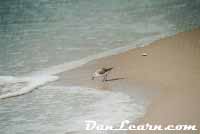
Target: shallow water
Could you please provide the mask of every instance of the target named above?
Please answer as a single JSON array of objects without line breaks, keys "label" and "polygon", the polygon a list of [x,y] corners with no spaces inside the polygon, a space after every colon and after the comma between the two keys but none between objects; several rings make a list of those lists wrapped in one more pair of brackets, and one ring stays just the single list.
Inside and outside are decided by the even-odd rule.
[{"label": "shallow water", "polygon": [[[135,120],[143,115],[146,107],[145,97],[141,95],[137,94],[137,98],[133,96],[130,96],[120,92],[100,91],[93,89],[82,87],[44,87],[29,94],[15,98],[11,98],[0,102],[0,133],[9,134],[19,133],[22,134],[33,134],[37,133],[46,134],[62,134],[66,133],[71,132],[78,134],[87,133],[100,133],[102,132],[88,131],[84,131],[86,126],[85,120],[96,120],[99,124],[112,125],[118,127],[120,122],[127,119]],[[101,133],[107,133],[106,131]]]},{"label": "shallow water", "polygon": [[144,114],[146,104],[145,96],[136,93],[132,96],[118,92],[89,90],[83,87],[39,87],[57,79],[56,74],[82,65],[92,60],[111,54],[120,52],[135,47],[141,47],[157,39],[174,34],[178,32],[190,30],[196,27],[200,26],[200,0],[195,0],[191,1],[187,0],[142,0],[77,0],[5,0],[0,2],[0,98],[4,98],[29,93],[23,96],[2,100],[0,99],[0,133],[9,134],[16,133],[33,134],[37,133],[41,134],[50,133],[54,134],[71,132],[80,133],[83,128],[81,121],[91,118],[106,123],[111,123],[115,125],[122,120],[129,119],[135,120]]},{"label": "shallow water", "polygon": [[189,0],[156,0],[152,1],[146,0],[141,1],[139,0],[83,0],[56,0],[52,1],[48,0],[21,0],[19,1],[13,0],[0,1],[0,58],[0,75],[20,75],[25,74],[55,65],[62,64],[70,61],[77,60],[84,57],[112,49],[131,45],[136,47],[144,45],[142,44],[136,44],[135,42],[149,38],[159,38],[163,36],[174,34],[181,31],[189,30],[200,25],[199,8],[200,4],[200,0],[187,1]]}]

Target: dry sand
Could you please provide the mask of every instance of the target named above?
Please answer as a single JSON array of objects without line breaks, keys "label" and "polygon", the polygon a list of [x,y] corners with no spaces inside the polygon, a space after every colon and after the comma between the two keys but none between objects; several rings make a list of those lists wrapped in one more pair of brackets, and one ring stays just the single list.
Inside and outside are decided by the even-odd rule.
[{"label": "dry sand", "polygon": [[[151,102],[144,117],[139,120],[139,124],[145,123],[160,124],[166,125],[167,124],[190,124],[197,125],[198,129],[200,129],[200,58],[200,29],[197,29],[190,32],[186,32],[180,33],[174,36],[162,39],[142,48],[138,48],[127,51],[127,52],[103,58],[89,63],[83,66],[61,74],[61,79],[55,84],[76,85],[80,85],[90,87],[94,87],[99,89],[110,90],[114,89],[113,87],[129,87],[128,89],[131,90],[135,87],[140,86],[147,91],[148,94],[159,92],[159,95],[151,96]],[[95,71],[98,68],[105,67],[109,67],[111,66],[115,68],[109,76],[110,81],[103,83],[97,80],[92,82],[91,78],[91,73]],[[172,134],[176,132],[165,131],[159,132],[134,132],[129,133],[161,133]],[[199,134],[199,131],[187,131],[187,133]],[[147,53],[147,56],[141,56],[142,53]],[[115,78],[123,78],[118,80]],[[185,132],[180,132],[178,133],[182,134]]]}]

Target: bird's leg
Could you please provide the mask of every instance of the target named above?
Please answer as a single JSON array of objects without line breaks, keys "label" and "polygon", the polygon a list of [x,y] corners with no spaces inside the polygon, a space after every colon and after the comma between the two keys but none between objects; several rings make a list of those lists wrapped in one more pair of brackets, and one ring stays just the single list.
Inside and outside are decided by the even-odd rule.
[{"label": "bird's leg", "polygon": [[105,82],[106,80],[106,74],[103,78],[102,82]]},{"label": "bird's leg", "polygon": [[104,75],[102,82],[105,82],[105,77]]},{"label": "bird's leg", "polygon": [[106,74],[103,79],[102,82],[108,81],[107,80],[107,74]]},{"label": "bird's leg", "polygon": [[105,79],[106,82],[107,80],[107,78],[108,74],[106,74]]}]

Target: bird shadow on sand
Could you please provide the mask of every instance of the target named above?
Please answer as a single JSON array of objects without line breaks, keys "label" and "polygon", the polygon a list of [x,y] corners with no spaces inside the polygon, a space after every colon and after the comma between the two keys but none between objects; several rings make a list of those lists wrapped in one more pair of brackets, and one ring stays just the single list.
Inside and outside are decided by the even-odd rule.
[{"label": "bird shadow on sand", "polygon": [[124,79],[126,78],[114,78],[105,80],[107,82],[115,81]]}]

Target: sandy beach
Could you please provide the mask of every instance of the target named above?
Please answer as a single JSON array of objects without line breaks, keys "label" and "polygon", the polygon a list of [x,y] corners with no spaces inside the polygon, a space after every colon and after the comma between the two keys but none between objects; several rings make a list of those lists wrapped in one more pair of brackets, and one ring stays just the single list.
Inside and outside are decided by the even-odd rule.
[{"label": "sandy beach", "polygon": [[[200,19],[200,0],[77,0],[0,0],[0,7],[0,127],[0,134],[200,134]],[[106,80],[102,77],[93,77],[98,71],[105,75],[106,70],[110,71]],[[151,128],[164,130],[162,131],[152,131]],[[166,130],[169,126],[174,130],[170,131]],[[175,128],[182,129],[191,129],[179,131]],[[197,131],[191,131],[194,127]],[[142,131],[137,129],[148,129]]]},{"label": "sandy beach", "polygon": [[[177,35],[158,40],[145,47],[133,49],[123,53],[107,57],[93,61],[83,66],[64,73],[60,74],[60,80],[53,84],[64,85],[78,85],[97,88],[98,89],[106,90],[125,89],[128,93],[136,87],[141,87],[151,99],[150,104],[147,109],[145,116],[139,120],[138,124],[146,123],[166,125],[171,124],[186,124],[197,125],[198,130],[200,127],[200,106],[199,108],[200,85],[200,29],[196,29],[189,32],[178,33]],[[109,75],[109,81],[103,83],[99,80],[91,81],[91,75],[96,69],[102,67],[114,67],[113,71]],[[179,133],[187,133],[199,134],[199,130],[197,131],[176,132]],[[157,132],[160,133],[172,133],[168,131]],[[142,131],[141,133],[156,133],[152,132]],[[141,53],[147,53],[147,56],[142,56]],[[139,133],[134,131],[129,133]]]}]

